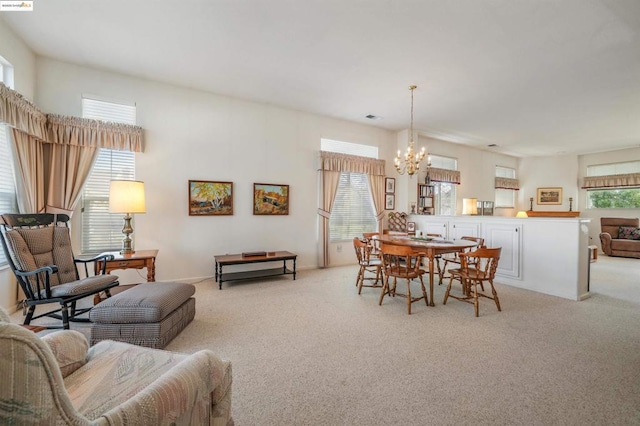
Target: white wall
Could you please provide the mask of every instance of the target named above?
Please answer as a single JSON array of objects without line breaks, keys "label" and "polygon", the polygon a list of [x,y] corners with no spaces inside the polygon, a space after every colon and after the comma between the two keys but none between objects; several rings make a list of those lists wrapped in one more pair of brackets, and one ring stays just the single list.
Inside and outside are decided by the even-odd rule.
[{"label": "white wall", "polygon": [[[24,97],[30,100],[34,100],[35,89],[36,59],[33,53],[8,27],[0,18],[0,55],[14,67],[14,89],[21,93]],[[13,311],[17,301],[17,284],[13,275],[7,267],[3,267],[0,271],[0,306]]]},{"label": "white wall", "polygon": [[[578,184],[578,155],[560,155],[559,156],[537,157],[524,158],[520,160],[519,176],[521,176],[519,194],[521,210],[530,210],[530,198],[533,197],[533,211],[569,211],[569,198],[573,197],[573,211],[580,211],[580,206],[584,206],[579,197]],[[563,190],[562,205],[536,205],[537,188],[544,187],[561,187]]]},{"label": "white wall", "polygon": [[[297,264],[299,268],[313,268],[318,266],[317,235],[317,174],[320,139],[326,138],[379,146],[381,156],[390,157],[395,143],[393,133],[373,127],[226,97],[65,63],[45,58],[38,58],[37,103],[46,112],[81,116],[81,95],[90,94],[109,100],[136,102],[138,124],[145,129],[145,152],[136,156],[136,178],[145,182],[147,197],[147,214],[135,216],[134,236],[136,248],[159,248],[156,273],[157,280],[207,277],[213,275],[213,255],[260,250],[289,250],[299,255]],[[187,207],[189,179],[232,181],[234,185],[234,216],[189,217]],[[289,216],[252,216],[253,182],[290,184],[291,203]],[[353,261],[353,252],[350,245],[342,251]],[[81,213],[74,214],[74,227],[78,229]]]}]

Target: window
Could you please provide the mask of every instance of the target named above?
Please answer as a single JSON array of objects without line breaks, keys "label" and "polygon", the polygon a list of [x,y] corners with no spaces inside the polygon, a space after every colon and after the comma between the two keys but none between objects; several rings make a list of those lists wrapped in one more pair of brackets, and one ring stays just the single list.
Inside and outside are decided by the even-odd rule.
[{"label": "window", "polygon": [[[369,182],[368,175],[360,173],[341,173],[340,179],[329,223],[330,233],[330,241],[334,242],[341,241],[349,241],[365,232],[374,232],[377,228],[377,222]],[[362,145],[325,139],[321,139],[321,147],[323,151],[333,152],[374,158],[378,158],[378,148],[374,146]]]},{"label": "window", "polygon": [[[83,190],[82,201],[82,253],[96,253],[116,250],[121,247],[123,238],[122,229],[124,223],[122,214],[109,214],[109,186],[111,180],[135,180],[135,157],[133,152],[104,149],[101,149]],[[83,118],[97,119],[105,121],[118,122],[136,125],[136,106],[111,103],[87,98],[82,99]]]},{"label": "window", "polygon": [[601,182],[587,188],[587,208],[640,208],[640,182],[638,182],[637,176],[626,180],[627,182],[623,184],[621,179],[627,175],[637,174],[640,173],[640,161],[593,165],[587,167],[587,176],[591,177],[606,176],[614,179],[607,179],[607,182]]},{"label": "window", "polygon": [[[515,208],[515,199],[516,191],[511,189],[497,188],[495,190],[495,207],[510,208]],[[496,166],[495,176],[499,177],[515,179],[516,177],[516,170],[508,167]]]},{"label": "window", "polygon": [[[0,123],[0,213],[18,213],[13,167],[9,144],[9,127],[4,124]],[[10,63],[0,56],[0,82],[4,83],[8,88],[13,88],[13,68]],[[7,265],[7,260],[4,254],[4,250],[0,249],[0,266]]]},{"label": "window", "polygon": [[[18,212],[13,167],[10,152],[8,136],[9,127],[0,123],[0,213],[14,213]],[[7,265],[7,260],[4,254],[4,250],[0,249],[0,266]]]},{"label": "window", "polygon": [[[437,215],[455,215],[456,207],[456,184],[445,182],[431,182],[434,186],[434,193],[435,197],[434,201],[435,213]],[[457,170],[457,160],[454,158],[434,155],[430,155],[432,167],[450,170]]]}]

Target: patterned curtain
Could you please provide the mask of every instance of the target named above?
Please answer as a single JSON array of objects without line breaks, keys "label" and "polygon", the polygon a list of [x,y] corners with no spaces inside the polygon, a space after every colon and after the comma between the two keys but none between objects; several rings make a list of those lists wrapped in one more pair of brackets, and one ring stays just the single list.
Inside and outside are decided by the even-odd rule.
[{"label": "patterned curtain", "polygon": [[612,188],[621,187],[640,187],[640,173],[629,173],[627,174],[609,175],[585,177],[583,181],[582,189]]},{"label": "patterned curtain", "polygon": [[495,180],[495,187],[496,189],[500,189],[519,190],[519,183],[518,179],[502,177],[496,177]]}]

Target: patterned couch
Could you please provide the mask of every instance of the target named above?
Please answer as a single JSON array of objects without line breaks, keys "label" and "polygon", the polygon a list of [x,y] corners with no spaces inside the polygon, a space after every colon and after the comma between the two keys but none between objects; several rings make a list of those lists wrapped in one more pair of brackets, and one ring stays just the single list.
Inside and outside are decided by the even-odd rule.
[{"label": "patterned couch", "polygon": [[121,342],[103,341],[90,348],[85,337],[80,333],[71,330],[59,331],[41,337],[19,325],[10,323],[8,315],[0,307],[0,375],[2,382],[0,389],[0,424],[79,425],[201,425],[227,426],[234,424],[231,415],[231,363],[222,360],[210,351],[203,350],[189,355],[141,347]]}]

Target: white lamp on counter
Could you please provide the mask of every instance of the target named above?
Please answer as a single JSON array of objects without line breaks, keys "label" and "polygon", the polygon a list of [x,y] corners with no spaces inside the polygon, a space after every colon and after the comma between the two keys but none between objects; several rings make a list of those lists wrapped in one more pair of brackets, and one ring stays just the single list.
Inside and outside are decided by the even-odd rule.
[{"label": "white lamp on counter", "polygon": [[465,215],[477,215],[477,198],[463,198],[462,214]]}]

